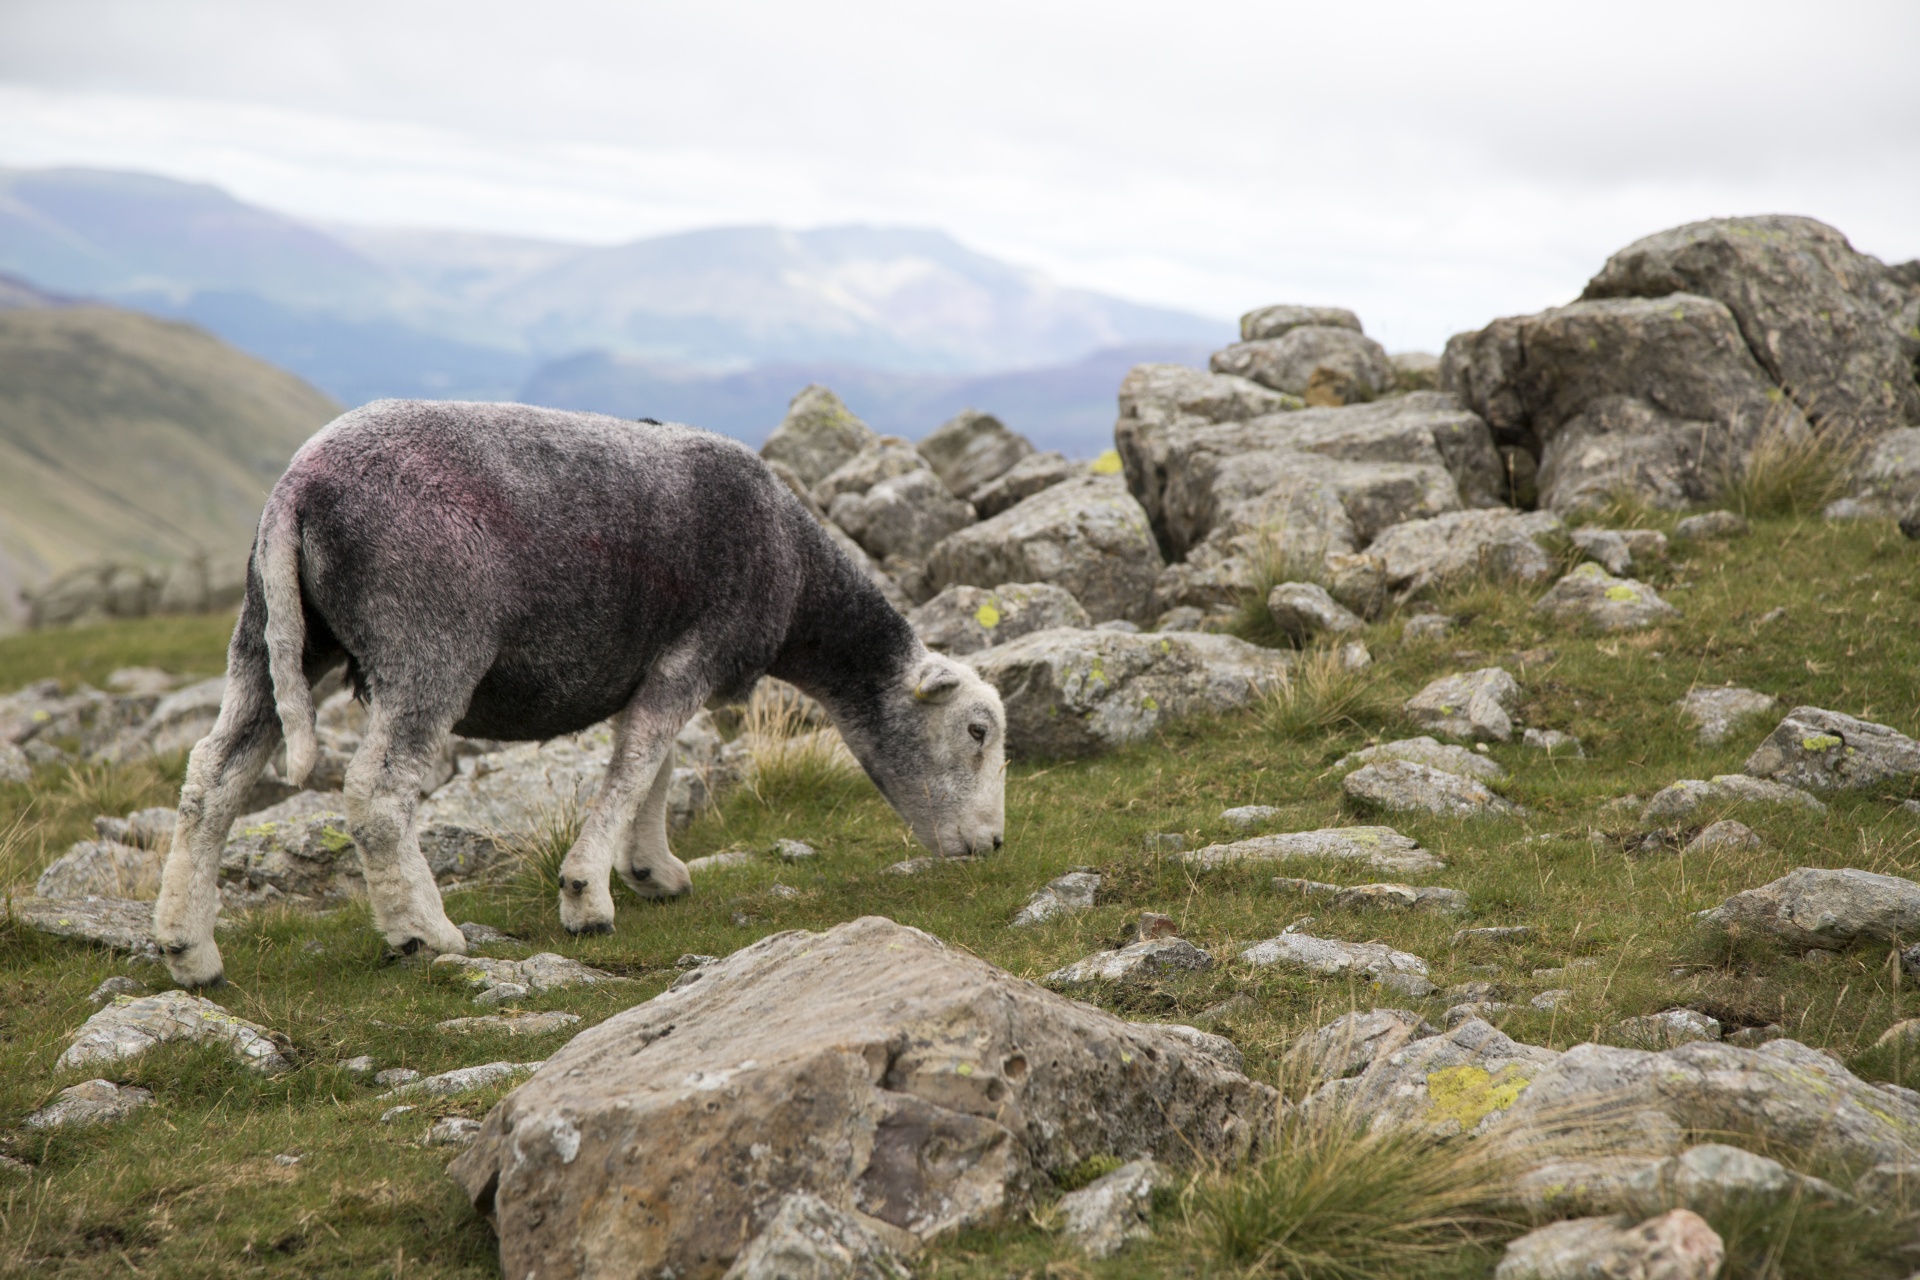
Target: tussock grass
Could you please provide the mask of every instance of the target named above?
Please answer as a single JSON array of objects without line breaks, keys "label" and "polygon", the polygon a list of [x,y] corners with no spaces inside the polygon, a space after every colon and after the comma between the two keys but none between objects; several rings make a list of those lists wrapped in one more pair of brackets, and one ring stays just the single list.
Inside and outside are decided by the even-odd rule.
[{"label": "tussock grass", "polygon": [[1371,728],[1388,722],[1394,714],[1392,701],[1371,669],[1352,670],[1344,664],[1335,643],[1322,642],[1302,651],[1284,683],[1266,696],[1261,707],[1261,717],[1271,732],[1283,738],[1300,739],[1318,738],[1338,730]]},{"label": "tussock grass", "polygon": [[575,806],[568,805],[544,812],[533,830],[509,842],[512,869],[501,876],[505,886],[503,897],[510,918],[523,927],[537,924],[544,916],[554,914],[560,885],[560,868],[569,850],[579,837],[586,815]]},{"label": "tussock grass", "polygon": [[815,797],[844,793],[862,777],[860,764],[816,704],[788,686],[764,679],[750,697],[740,729],[754,768],[748,787],[770,809]]},{"label": "tussock grass", "polygon": [[1836,428],[1791,430],[1777,417],[1765,425],[1745,459],[1722,478],[1717,496],[1719,504],[1751,518],[1814,515],[1847,492],[1849,479],[1864,453],[1866,440]]},{"label": "tussock grass", "polygon": [[1276,627],[1265,603],[1274,587],[1287,583],[1311,583],[1324,586],[1329,582],[1325,564],[1326,547],[1321,541],[1292,538],[1282,529],[1270,527],[1261,530],[1247,559],[1249,566],[1249,585],[1242,593],[1229,632],[1243,639],[1272,648],[1292,647],[1294,640]]}]

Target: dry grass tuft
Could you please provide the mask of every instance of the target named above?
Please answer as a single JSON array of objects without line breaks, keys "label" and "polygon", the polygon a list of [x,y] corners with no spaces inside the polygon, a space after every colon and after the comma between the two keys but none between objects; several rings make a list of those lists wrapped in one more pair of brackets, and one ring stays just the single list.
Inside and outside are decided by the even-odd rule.
[{"label": "dry grass tuft", "polygon": [[1294,641],[1274,625],[1266,603],[1273,588],[1284,583],[1311,583],[1327,586],[1326,547],[1320,542],[1291,540],[1283,530],[1270,527],[1260,531],[1253,551],[1247,557],[1250,567],[1249,584],[1243,592],[1230,632],[1250,642],[1273,648],[1291,647]]},{"label": "dry grass tuft", "polygon": [[838,788],[861,773],[861,766],[835,728],[828,724],[818,705],[784,684],[763,680],[749,700],[740,732],[754,766],[749,788],[768,806]]},{"label": "dry grass tuft", "polygon": [[1718,504],[1750,517],[1813,515],[1848,491],[1849,479],[1862,457],[1865,441],[1838,429],[1790,430],[1778,419],[1768,422],[1742,463],[1721,480]]},{"label": "dry grass tuft", "polygon": [[1283,684],[1265,697],[1261,710],[1262,719],[1271,732],[1289,739],[1319,737],[1346,728],[1364,728],[1386,722],[1393,714],[1391,699],[1367,669],[1354,670],[1344,665],[1336,645],[1324,642],[1302,651]]}]

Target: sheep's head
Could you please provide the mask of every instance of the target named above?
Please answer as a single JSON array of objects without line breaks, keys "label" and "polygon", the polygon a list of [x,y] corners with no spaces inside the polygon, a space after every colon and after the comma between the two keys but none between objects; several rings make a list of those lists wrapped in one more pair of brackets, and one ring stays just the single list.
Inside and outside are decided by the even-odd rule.
[{"label": "sheep's head", "polygon": [[879,729],[869,743],[851,743],[874,781],[924,846],[942,856],[972,856],[1000,848],[1004,839],[1005,713],[998,693],[969,666],[936,654],[926,653],[908,667],[898,684],[887,692]]}]

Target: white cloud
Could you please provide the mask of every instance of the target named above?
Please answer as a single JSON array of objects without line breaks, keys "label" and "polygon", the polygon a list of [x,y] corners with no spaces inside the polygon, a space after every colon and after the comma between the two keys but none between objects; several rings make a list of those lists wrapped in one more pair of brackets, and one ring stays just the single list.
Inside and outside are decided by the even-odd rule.
[{"label": "white cloud", "polygon": [[717,223],[883,222],[946,227],[976,246],[1077,283],[1223,316],[1280,298],[1350,304],[1390,347],[1437,347],[1450,332],[1570,297],[1612,249],[1663,226],[1715,214],[1790,210],[1824,218],[1889,259],[1920,255],[1919,7],[1906,3],[1744,4],[1067,4],[979,0],[965,7],[836,4],[408,3],[338,0],[325,6],[67,0],[0,9],[0,163],[137,167],[217,182],[248,199],[311,217],[611,241]]}]

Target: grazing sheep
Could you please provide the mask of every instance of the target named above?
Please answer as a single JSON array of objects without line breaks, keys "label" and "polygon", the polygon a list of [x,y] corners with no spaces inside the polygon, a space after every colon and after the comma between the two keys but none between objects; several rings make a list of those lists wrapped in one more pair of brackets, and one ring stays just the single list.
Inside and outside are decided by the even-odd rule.
[{"label": "grazing sheep", "polygon": [[882,793],[933,852],[964,856],[1002,844],[1004,712],[997,694],[966,666],[932,653],[753,452],[699,429],[504,404],[381,401],[341,416],[303,446],[271,493],[260,521],[217,725],[192,751],[154,918],[154,935],[177,982],[198,987],[223,978],[213,932],[220,853],[242,800],[285,736],[289,780],[302,782],[317,757],[311,684],[341,664],[370,708],[364,742],[346,771],[345,804],[377,925],[394,948],[464,952],[412,830],[418,785],[449,731],[496,739],[548,739],[618,716],[607,779],[561,869],[560,919],[572,933],[611,931],[610,865],[638,895],[669,898],[689,891],[688,871],[667,847],[666,808],[674,736],[712,694],[738,695],[768,672],[818,698]]}]

